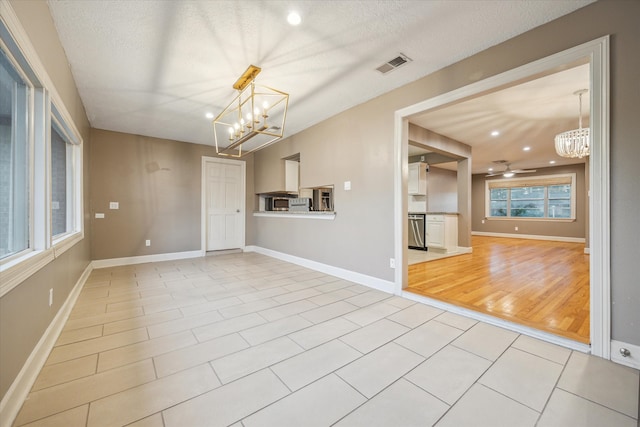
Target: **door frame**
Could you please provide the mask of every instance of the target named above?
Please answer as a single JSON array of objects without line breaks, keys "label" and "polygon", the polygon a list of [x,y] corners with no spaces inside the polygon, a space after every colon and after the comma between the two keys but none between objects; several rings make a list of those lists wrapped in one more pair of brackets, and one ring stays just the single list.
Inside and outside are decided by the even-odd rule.
[{"label": "door frame", "polygon": [[201,252],[202,256],[206,255],[207,249],[207,187],[206,172],[208,164],[215,163],[239,165],[241,168],[240,203],[240,210],[242,215],[241,230],[241,245],[240,249],[244,249],[246,245],[246,162],[238,160],[228,159],[216,157],[203,156],[201,164]]},{"label": "door frame", "polygon": [[591,140],[591,154],[589,160],[589,172],[590,195],[588,203],[590,215],[589,231],[590,261],[590,354],[607,359],[611,358],[610,345],[611,338],[610,243],[610,204],[609,77],[609,49],[610,39],[608,35],[583,44],[423,101],[396,111],[394,121],[394,255],[398,267],[395,271],[395,293],[400,295],[408,282],[407,245],[407,226],[405,220],[407,213],[408,140],[409,118],[413,115],[488,91],[496,90],[505,85],[540,75],[574,62],[588,58],[590,67],[590,86],[591,108],[590,124]]}]

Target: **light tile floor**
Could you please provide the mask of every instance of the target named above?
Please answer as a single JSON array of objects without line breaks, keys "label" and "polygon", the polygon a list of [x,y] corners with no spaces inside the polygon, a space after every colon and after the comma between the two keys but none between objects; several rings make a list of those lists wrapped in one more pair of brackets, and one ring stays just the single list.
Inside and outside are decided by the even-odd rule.
[{"label": "light tile floor", "polygon": [[457,426],[637,426],[639,377],[638,371],[362,286],[254,253],[239,253],[195,259],[95,270],[89,278],[47,362],[15,421],[15,426],[235,426]]}]

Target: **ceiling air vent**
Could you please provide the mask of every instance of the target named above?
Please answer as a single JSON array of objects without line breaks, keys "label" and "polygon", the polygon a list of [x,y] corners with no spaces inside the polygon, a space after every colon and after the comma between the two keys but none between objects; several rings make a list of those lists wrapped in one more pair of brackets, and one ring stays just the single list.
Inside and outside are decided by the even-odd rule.
[{"label": "ceiling air vent", "polygon": [[413,60],[401,53],[398,56],[388,61],[375,69],[383,74],[385,74],[398,68]]}]

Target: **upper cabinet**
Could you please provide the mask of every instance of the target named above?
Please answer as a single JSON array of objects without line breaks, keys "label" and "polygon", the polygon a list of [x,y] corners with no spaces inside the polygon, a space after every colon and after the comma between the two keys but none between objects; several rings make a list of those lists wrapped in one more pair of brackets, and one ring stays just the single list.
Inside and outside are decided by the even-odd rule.
[{"label": "upper cabinet", "polygon": [[254,170],[254,191],[256,194],[277,193],[284,193],[297,194],[299,191],[299,183],[300,167],[299,156],[290,156],[286,158],[279,158],[275,156],[271,157],[255,163]]},{"label": "upper cabinet", "polygon": [[299,189],[299,167],[300,163],[296,160],[285,160],[285,186],[284,190],[287,192],[298,193]]},{"label": "upper cabinet", "polygon": [[428,164],[419,162],[417,163],[410,163],[408,173],[408,195],[427,195],[427,170]]}]

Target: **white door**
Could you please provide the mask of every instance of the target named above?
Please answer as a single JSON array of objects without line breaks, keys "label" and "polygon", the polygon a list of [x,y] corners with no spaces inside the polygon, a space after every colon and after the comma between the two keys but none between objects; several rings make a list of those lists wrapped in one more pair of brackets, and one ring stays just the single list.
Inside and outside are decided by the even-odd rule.
[{"label": "white door", "polygon": [[244,162],[229,160],[208,159],[203,162],[204,170],[204,192],[206,207],[205,217],[206,235],[206,250],[208,251],[240,248],[244,246]]}]

